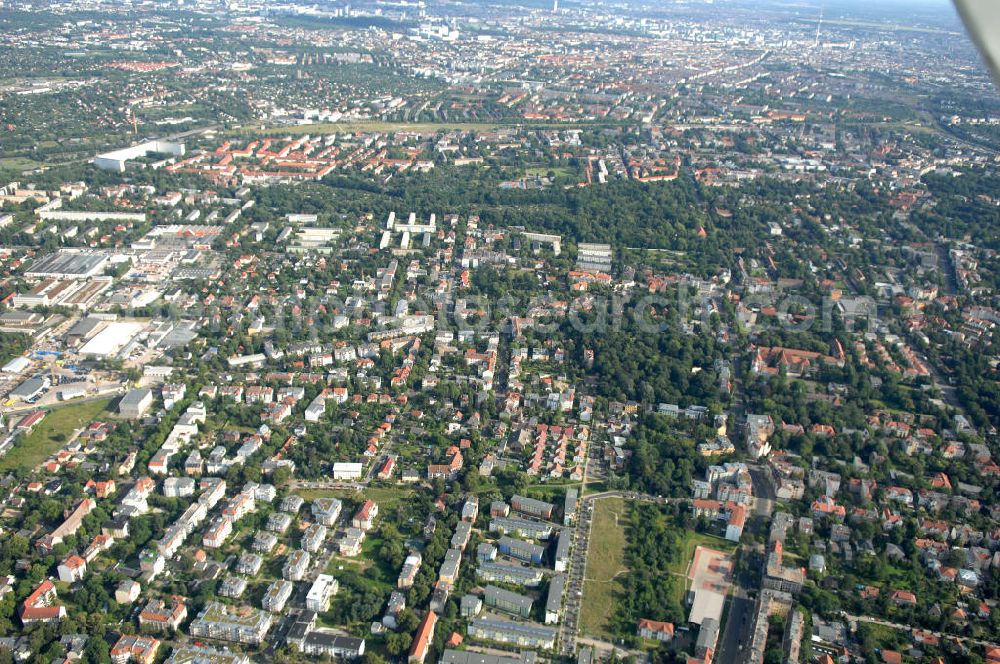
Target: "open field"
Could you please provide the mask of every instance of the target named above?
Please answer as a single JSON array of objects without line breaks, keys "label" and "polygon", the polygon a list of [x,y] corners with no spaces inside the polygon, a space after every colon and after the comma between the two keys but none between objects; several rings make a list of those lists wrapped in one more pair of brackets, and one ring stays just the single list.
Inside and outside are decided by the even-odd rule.
[{"label": "open field", "polygon": [[48,412],[45,418],[26,436],[16,443],[13,449],[0,459],[0,472],[20,467],[34,468],[65,444],[75,430],[86,425],[96,418],[108,407],[110,400],[97,400],[54,408]]},{"label": "open field", "polygon": [[21,171],[36,168],[41,164],[31,159],[24,157],[8,157],[0,159],[0,170],[14,170]]},{"label": "open field", "polygon": [[565,499],[565,495],[568,489],[575,488],[579,494],[580,486],[580,482],[566,482],[558,484],[531,485],[522,492],[524,496],[553,503],[561,507]]},{"label": "open field", "polygon": [[581,175],[569,167],[561,166],[552,167],[538,166],[536,167],[530,167],[525,169],[525,175],[529,177],[537,176],[546,177],[550,171],[554,173],[556,177],[566,176],[567,177]]},{"label": "open field", "polygon": [[580,618],[580,629],[582,633],[612,637],[606,626],[613,614],[617,598],[623,588],[617,578],[628,569],[625,564],[626,534],[628,509],[623,498],[614,497],[595,500],[594,504],[591,529],[591,535],[585,572],[584,593]]},{"label": "open field", "polygon": [[393,487],[369,487],[362,491],[354,491],[347,489],[301,489],[294,491],[308,502],[317,498],[326,497],[335,497],[355,502],[360,502],[366,499],[373,499],[378,505],[381,514],[393,509],[402,501],[413,495],[413,490],[409,488]]},{"label": "open field", "polygon": [[[893,32],[910,32],[957,36],[962,36],[960,33],[939,28],[914,25],[905,25],[894,23],[852,19],[822,18],[822,23],[829,26],[835,26]],[[819,19],[802,17],[796,20],[800,22],[815,24]]]}]

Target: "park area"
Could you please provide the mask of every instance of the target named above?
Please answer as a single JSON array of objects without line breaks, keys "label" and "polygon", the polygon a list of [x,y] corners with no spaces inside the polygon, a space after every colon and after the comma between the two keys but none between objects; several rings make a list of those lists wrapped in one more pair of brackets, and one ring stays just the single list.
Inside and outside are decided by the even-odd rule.
[{"label": "park area", "polygon": [[358,504],[367,499],[375,501],[379,505],[380,514],[384,515],[393,510],[402,502],[409,500],[415,494],[411,488],[403,487],[386,487],[368,486],[363,491],[343,488],[298,489],[294,491],[305,500],[310,502],[318,498],[332,497]]},{"label": "park area", "polygon": [[6,455],[0,459],[0,472],[4,472],[17,468],[35,468],[69,441],[75,431],[86,426],[106,411],[110,401],[105,399],[80,403],[54,408],[46,413],[45,418],[28,434],[22,437]]},{"label": "park area", "polygon": [[[732,577],[734,543],[712,535],[697,532],[676,524],[666,508],[644,503],[629,504],[624,499],[616,497],[594,500],[591,532],[584,579],[584,594],[580,619],[581,632],[586,635],[613,640],[632,633],[633,626],[639,618],[648,617],[678,622],[687,619],[685,599],[688,591],[696,591],[692,611],[698,622],[705,616],[719,617]],[[640,561],[640,568],[630,569],[630,561]]]},{"label": "park area", "polygon": [[628,570],[625,562],[626,540],[626,531],[628,523],[628,507],[622,498],[615,497],[594,500],[591,533],[586,566],[580,623],[582,634],[611,638],[610,622],[622,590],[620,576]]}]

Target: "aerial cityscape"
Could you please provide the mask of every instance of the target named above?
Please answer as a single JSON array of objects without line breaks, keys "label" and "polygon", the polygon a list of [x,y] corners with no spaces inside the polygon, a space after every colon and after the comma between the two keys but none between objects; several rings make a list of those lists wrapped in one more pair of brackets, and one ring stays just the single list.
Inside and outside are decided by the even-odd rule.
[{"label": "aerial cityscape", "polygon": [[917,663],[1000,664],[1000,293],[1000,92],[953,5],[940,0],[0,0],[0,663],[233,664],[343,661],[358,664],[752,664]]}]

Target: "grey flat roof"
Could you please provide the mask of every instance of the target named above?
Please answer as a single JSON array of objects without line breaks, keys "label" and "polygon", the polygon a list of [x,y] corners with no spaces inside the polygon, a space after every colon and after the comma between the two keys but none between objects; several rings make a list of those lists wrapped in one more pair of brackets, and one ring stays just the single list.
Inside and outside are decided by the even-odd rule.
[{"label": "grey flat roof", "polygon": [[321,644],[325,647],[341,650],[356,651],[360,649],[364,643],[364,639],[317,631],[312,631],[306,635],[305,639],[306,643]]},{"label": "grey flat roof", "polygon": [[29,398],[34,395],[45,387],[45,381],[41,378],[29,378],[21,383],[10,392],[10,397],[21,398]]},{"label": "grey flat roof", "polygon": [[138,406],[145,398],[153,392],[148,388],[139,388],[128,391],[122,398],[120,402],[120,406]]},{"label": "grey flat roof", "polygon": [[718,622],[713,618],[704,618],[701,624],[697,638],[696,645],[700,647],[707,647],[712,648],[716,644],[718,636],[719,626]]},{"label": "grey flat roof", "polygon": [[482,562],[479,566],[480,572],[488,572],[516,577],[522,579],[535,579],[541,576],[541,572],[538,568],[517,566],[491,562]]},{"label": "grey flat roof", "polygon": [[535,623],[515,622],[506,620],[490,618],[477,618],[472,621],[472,627],[479,628],[510,634],[523,634],[545,639],[554,639],[556,634],[555,630]]},{"label": "grey flat roof", "polygon": [[546,612],[558,612],[561,606],[563,593],[565,585],[565,574],[558,574],[551,577],[546,603]]},{"label": "grey flat roof", "polygon": [[[501,528],[507,531],[522,531],[528,533],[534,532],[551,534],[553,527],[551,523],[515,517],[494,517],[491,521],[491,529]],[[546,540],[547,536],[542,538]]]},{"label": "grey flat roof", "polygon": [[498,544],[501,548],[506,545],[509,548],[516,548],[528,551],[530,555],[543,555],[545,548],[536,544],[504,535],[498,540]]},{"label": "grey flat roof", "polygon": [[514,604],[520,607],[530,609],[534,601],[529,597],[491,585],[488,585],[485,590],[485,595],[488,600],[499,600],[507,603]]},{"label": "grey flat roof", "polygon": [[524,506],[531,506],[540,509],[551,510],[555,508],[554,504],[540,500],[518,495],[513,495],[511,501],[512,507],[515,502],[517,502]]},{"label": "grey flat roof", "polygon": [[563,529],[560,533],[557,542],[555,556],[557,560],[568,558],[571,544],[571,540],[568,529]]},{"label": "grey flat roof", "polygon": [[85,317],[75,323],[67,333],[67,336],[86,336],[100,325],[102,319],[91,317]]},{"label": "grey flat roof", "polygon": [[523,664],[524,659],[521,657],[507,657],[484,653],[469,651],[462,651],[450,649],[446,649],[441,657],[440,664]]},{"label": "grey flat roof", "polygon": [[84,254],[65,252],[58,252],[44,257],[38,260],[27,270],[25,274],[49,274],[86,275],[96,269],[108,259],[105,255],[95,254]]},{"label": "grey flat roof", "polygon": [[0,315],[0,321],[7,322],[28,322],[35,321],[40,322],[44,319],[40,314],[26,311],[7,311]]}]

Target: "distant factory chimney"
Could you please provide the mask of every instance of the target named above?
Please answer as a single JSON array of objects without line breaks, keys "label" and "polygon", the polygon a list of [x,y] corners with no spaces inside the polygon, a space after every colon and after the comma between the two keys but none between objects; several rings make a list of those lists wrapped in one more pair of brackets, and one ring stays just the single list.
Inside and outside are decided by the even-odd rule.
[{"label": "distant factory chimney", "polygon": [[823,13],[824,7],[822,4],[818,22],[817,23],[815,38],[814,43],[814,48],[818,48],[820,46],[820,42],[821,30],[823,22]]}]

